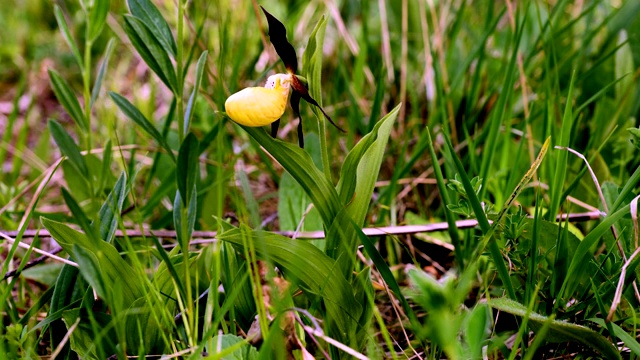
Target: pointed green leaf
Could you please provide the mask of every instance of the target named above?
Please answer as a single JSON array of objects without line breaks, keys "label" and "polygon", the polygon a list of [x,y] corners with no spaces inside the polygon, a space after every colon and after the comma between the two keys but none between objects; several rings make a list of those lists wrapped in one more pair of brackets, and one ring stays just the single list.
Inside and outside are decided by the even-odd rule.
[{"label": "pointed green leaf", "polygon": [[[111,316],[103,313],[94,313],[89,316],[86,310],[81,308],[64,311],[62,314],[62,319],[68,329],[77,323],[77,326],[73,332],[69,333],[69,340],[71,348],[77,354],[67,358],[71,359],[76,358],[91,360],[105,358],[115,353],[115,347],[116,339],[115,334],[112,330],[98,338],[97,329],[110,329]],[[96,339],[101,339],[100,343],[96,343]]]},{"label": "pointed green leaf", "polygon": [[388,140],[401,106],[400,104],[379,120],[374,129],[357,143],[344,160],[338,187],[341,203],[347,207],[352,218],[359,226],[363,226],[365,217],[367,213],[375,185],[380,172],[380,168]]},{"label": "pointed green leaf", "polygon": [[110,96],[123,113],[130,119],[143,128],[143,130],[153,137],[167,152],[174,161],[176,160],[173,151],[166,141],[152,123],[132,104],[125,98],[123,96],[113,92],[109,92]]},{"label": "pointed green leaf", "polygon": [[99,220],[97,225],[99,226],[99,235],[101,239],[109,243],[113,240],[122,208],[128,192],[126,173],[122,171],[122,173],[99,212]]},{"label": "pointed green leaf", "polygon": [[99,68],[98,72],[92,91],[90,102],[90,106],[92,107],[100,92],[105,73],[108,66],[109,60],[113,51],[114,44],[115,42],[114,38],[111,38],[108,43],[106,48],[105,53]]},{"label": "pointed green leaf", "polygon": [[196,204],[197,200],[197,196],[195,185],[190,193],[190,198],[188,201],[188,208],[185,213],[185,202],[182,198],[180,191],[177,191],[175,196],[173,214],[174,226],[176,229],[176,234],[178,242],[181,246],[184,249],[188,248],[188,243],[190,240],[195,224],[197,212]]},{"label": "pointed green leaf", "polygon": [[167,53],[168,53],[175,57],[176,53],[176,43],[169,27],[167,23],[156,6],[150,0],[127,0],[127,4],[132,15],[138,18],[149,28],[151,32],[158,40]]},{"label": "pointed green leaf", "polygon": [[195,187],[199,176],[199,142],[197,138],[193,133],[189,133],[181,145],[178,156],[176,176],[178,189],[182,197],[183,204],[186,206],[189,199],[183,194],[190,194]]},{"label": "pointed green leaf", "polygon": [[73,139],[62,126],[56,121],[51,118],[48,122],[48,126],[51,134],[63,155],[67,157],[71,163],[82,175],[86,179],[88,179],[89,172],[83,156],[82,155],[77,145]]},{"label": "pointed green leaf", "polygon": [[[60,246],[76,260],[88,253],[92,254],[91,262],[95,260],[96,267],[100,269],[102,279],[106,288],[119,290],[124,304],[130,304],[144,295],[142,281],[138,279],[135,271],[128,263],[121,258],[119,252],[110,244],[104,241],[92,241],[85,235],[71,228],[64,224],[50,220],[45,218],[41,218],[41,222]],[[81,254],[76,254],[74,244],[81,248],[85,252]],[[85,257],[85,260],[90,259]]]},{"label": "pointed green leaf", "polygon": [[150,69],[155,72],[162,81],[175,93],[177,92],[177,83],[176,74],[172,63],[166,50],[160,42],[160,38],[153,34],[147,25],[138,18],[129,15],[125,15],[124,29],[131,42]]},{"label": "pointed green leaf", "polygon": [[72,250],[80,272],[96,292],[100,298],[107,299],[111,298],[104,281],[98,260],[95,255],[77,244],[72,244]]},{"label": "pointed green leaf", "polygon": [[372,132],[368,134],[350,151],[345,160],[342,168],[340,181],[338,186],[341,205],[345,206],[344,210],[340,212],[337,219],[331,226],[327,237],[326,252],[332,259],[338,259],[338,264],[344,276],[349,277],[353,269],[357,245],[357,238],[354,233],[355,229],[350,226],[344,226],[352,219],[358,227],[362,227],[369,208],[374,187],[378,177],[381,163],[389,136],[399,110],[401,106],[396,106],[390,113],[380,120]]},{"label": "pointed green leaf", "polygon": [[323,50],[322,46],[324,43],[325,32],[327,24],[327,19],[323,16],[317,24],[309,37],[308,42],[303,55],[303,75],[308,80],[309,92],[310,96],[316,100],[321,107],[322,105],[321,80],[321,74],[323,55]]},{"label": "pointed green leaf", "polygon": [[59,27],[62,33],[64,39],[70,48],[73,54],[76,61],[81,69],[83,69],[83,61],[77,46],[70,32],[63,13],[57,3],[54,7],[54,13]]},{"label": "pointed green leaf", "polygon": [[68,84],[55,70],[49,69],[49,76],[52,87],[57,99],[77,125],[84,132],[88,131],[87,121],[84,116],[83,111],[78,100],[73,91]]},{"label": "pointed green leaf", "polygon": [[196,74],[194,86],[186,107],[184,123],[184,131],[188,134],[193,115],[196,99],[201,86],[208,53],[207,51],[204,51],[200,57],[197,63],[196,68]]},{"label": "pointed green leaf", "polygon": [[61,191],[64,200],[72,215],[76,222],[85,233],[93,240],[98,240],[97,234],[93,232],[93,229],[90,222],[85,213],[65,187],[61,187]]},{"label": "pointed green leaf", "polygon": [[88,22],[89,26],[87,35],[90,42],[93,42],[100,35],[105,24],[110,7],[110,0],[100,0],[96,1],[93,1],[90,9],[89,10],[89,16]]}]

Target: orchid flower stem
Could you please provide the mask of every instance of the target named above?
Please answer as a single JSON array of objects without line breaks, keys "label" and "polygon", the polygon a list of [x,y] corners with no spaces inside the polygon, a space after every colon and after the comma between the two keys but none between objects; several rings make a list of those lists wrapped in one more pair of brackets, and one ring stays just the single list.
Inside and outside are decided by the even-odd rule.
[{"label": "orchid flower stem", "polygon": [[322,156],[323,171],[327,179],[332,183],[332,178],[329,157],[327,142],[326,137],[326,121],[324,117],[320,114],[321,115],[317,116],[318,120],[320,142],[320,146],[322,150],[321,156]]}]

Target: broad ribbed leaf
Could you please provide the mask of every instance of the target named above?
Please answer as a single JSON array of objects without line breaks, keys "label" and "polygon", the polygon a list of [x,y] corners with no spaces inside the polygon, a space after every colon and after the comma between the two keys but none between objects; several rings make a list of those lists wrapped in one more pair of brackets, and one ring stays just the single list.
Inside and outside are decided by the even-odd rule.
[{"label": "broad ribbed leaf", "polygon": [[336,215],[340,209],[340,205],[337,192],[333,186],[314,165],[310,156],[302,149],[296,146],[272,138],[261,128],[243,127],[246,132],[250,135],[293,176],[309,196],[318,210],[325,224],[328,225],[332,223]]},{"label": "broad ribbed leaf", "polygon": [[175,93],[177,90],[177,81],[175,71],[166,49],[164,48],[159,39],[142,20],[133,16],[125,15],[124,29],[131,42],[150,69],[155,72],[162,81]]},{"label": "broad ribbed leaf", "polygon": [[49,69],[49,75],[52,88],[58,100],[70,116],[83,132],[88,131],[88,126],[81,107],[78,100],[70,86],[68,84],[56,71]]},{"label": "broad ribbed leaf", "polygon": [[[92,254],[95,258],[95,264],[100,270],[105,288],[112,289],[116,289],[120,292],[124,304],[130,304],[144,295],[141,281],[137,278],[136,273],[132,267],[121,258],[117,250],[111,245],[104,241],[91,241],[83,234],[71,228],[64,224],[50,220],[45,218],[41,218],[41,222],[49,231],[51,235],[66,252],[71,254],[72,258],[77,260],[79,256],[83,256],[84,254],[77,255],[73,246],[76,245],[86,252]],[[92,279],[86,279],[91,283]]]},{"label": "broad ribbed leaf", "polygon": [[138,18],[149,28],[151,32],[158,40],[167,53],[168,53],[175,57],[176,51],[176,43],[169,27],[167,23],[155,5],[150,0],[127,0],[127,4],[132,15]]},{"label": "broad ribbed leaf", "polygon": [[160,144],[167,152],[174,161],[176,160],[172,150],[166,141],[152,123],[132,104],[125,98],[123,96],[113,92],[109,92],[109,95],[125,115],[140,126]]},{"label": "broad ribbed leaf", "polygon": [[103,277],[97,257],[85,248],[77,244],[72,244],[72,250],[80,272],[96,292],[100,298],[111,300],[111,295],[106,286],[106,282]]},{"label": "broad ribbed leaf", "polygon": [[219,239],[230,243],[241,250],[248,240],[252,241],[258,257],[262,259],[268,259],[274,262],[287,276],[291,276],[302,282],[307,289],[323,299],[332,323],[339,327],[341,339],[348,339],[353,336],[354,326],[362,311],[362,307],[356,300],[352,291],[351,286],[341,274],[335,270],[335,262],[314,246],[306,242],[293,240],[270,232],[235,229],[220,234]]},{"label": "broad ribbed leaf", "polygon": [[400,106],[396,106],[392,111],[379,121],[373,131],[360,140],[347,156],[342,167],[341,176],[338,186],[341,205],[345,207],[336,220],[331,226],[327,237],[326,252],[332,259],[338,259],[338,264],[344,276],[349,277],[352,271],[358,242],[354,227],[347,224],[352,220],[356,223],[358,227],[362,227],[370,204],[374,186],[379,174],[380,167],[388,139],[399,110]]},{"label": "broad ribbed leaf", "polygon": [[338,185],[339,196],[342,204],[346,205],[353,220],[362,227],[366,216],[376,182],[380,172],[380,168],[391,130],[399,112],[401,105],[398,105],[377,123],[373,130],[357,143],[344,160]]},{"label": "broad ribbed leaf", "polygon": [[[95,312],[89,315],[86,310],[81,308],[64,311],[61,316],[68,329],[77,322],[77,326],[73,332],[69,333],[69,340],[71,348],[78,354],[68,359],[79,358],[85,360],[96,360],[105,359],[116,352],[114,345],[117,342],[115,333],[110,325],[111,316],[104,313]],[[106,334],[96,334],[96,330],[109,329]],[[95,343],[99,339],[101,343]]]},{"label": "broad ribbed leaf", "polygon": [[[557,343],[569,341],[577,341],[588,347],[597,351],[607,359],[621,359],[620,354],[614,345],[603,336],[587,327],[563,321],[553,320],[550,325],[545,340],[549,342]],[[494,298],[488,304],[493,308],[514,315],[521,317],[527,316],[529,325],[536,331],[549,321],[548,317],[528,311],[524,305],[506,298]]]}]

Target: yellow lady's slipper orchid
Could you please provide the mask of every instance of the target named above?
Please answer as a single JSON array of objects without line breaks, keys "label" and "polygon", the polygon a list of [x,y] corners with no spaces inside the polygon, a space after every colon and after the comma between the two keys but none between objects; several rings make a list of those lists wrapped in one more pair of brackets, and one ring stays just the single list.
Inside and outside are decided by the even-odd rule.
[{"label": "yellow lady's slipper orchid", "polygon": [[292,74],[277,74],[269,77],[264,87],[252,87],[246,88],[230,96],[225,103],[225,109],[228,116],[234,121],[239,124],[251,127],[258,127],[267,125],[272,123],[279,119],[284,113],[290,91],[292,80]]}]

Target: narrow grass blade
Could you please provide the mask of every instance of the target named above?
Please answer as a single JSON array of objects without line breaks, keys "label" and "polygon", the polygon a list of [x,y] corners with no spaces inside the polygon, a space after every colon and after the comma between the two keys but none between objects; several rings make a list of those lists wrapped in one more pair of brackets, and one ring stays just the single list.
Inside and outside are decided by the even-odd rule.
[{"label": "narrow grass blade", "polygon": [[446,187],[443,176],[433,144],[430,133],[431,131],[427,126],[426,131],[428,142],[427,142],[431,158],[431,163],[434,169],[434,173],[436,178],[438,189],[444,205],[442,208],[444,210],[445,216],[448,226],[448,232],[451,238],[452,245],[454,246],[454,253],[457,265],[462,271],[465,266],[465,261],[461,247],[461,241],[455,221],[455,217],[451,210],[446,205],[452,203],[449,197],[449,193]]},{"label": "narrow grass blade", "polygon": [[[480,177],[486,181],[490,175],[491,168],[498,144],[498,136],[501,126],[505,119],[511,112],[510,107],[513,91],[513,86],[516,76],[516,61],[518,57],[518,51],[522,38],[527,17],[525,17],[514,35],[514,39],[512,45],[512,52],[508,66],[505,72],[505,76],[501,93],[498,100],[497,108],[497,112],[492,114],[490,122],[486,144],[482,157],[480,172]],[[484,197],[487,187],[484,185],[480,191],[480,199]]]},{"label": "narrow grass blade", "polygon": [[399,300],[405,312],[413,326],[418,326],[419,323],[417,317],[408,303],[399,286],[388,265],[369,237],[352,221],[352,225],[360,242],[364,246],[365,251],[380,273],[380,274],[389,287],[395,294]]},{"label": "narrow grass blade", "polygon": [[182,279],[182,278],[177,272],[165,249],[162,246],[162,245],[156,236],[151,236],[154,245],[157,251],[160,258],[165,265],[167,269],[173,280],[176,284],[178,288],[180,295],[184,298],[186,298],[186,293]]},{"label": "narrow grass blade", "polygon": [[640,343],[632,336],[618,325],[612,322],[605,323],[604,319],[596,318],[587,319],[603,327],[611,326],[616,337],[620,339],[636,356],[640,356]]},{"label": "narrow grass blade", "polygon": [[[516,295],[505,263],[499,248],[493,238],[494,229],[490,226],[482,205],[479,200],[467,174],[464,166],[460,160],[456,155],[453,147],[448,136],[445,136],[445,142],[449,157],[453,160],[467,195],[472,208],[477,219],[480,227],[484,235],[480,243],[475,246],[475,254],[481,253],[484,249],[485,245],[488,243],[491,256],[494,263],[498,271],[499,276],[505,287],[510,298],[516,299]],[[472,259],[479,257],[476,254]]]},{"label": "narrow grass blade", "polygon": [[574,254],[568,269],[565,280],[555,302],[555,307],[559,307],[563,303],[562,298],[570,298],[578,285],[579,275],[589,262],[588,256],[593,245],[619,220],[630,212],[630,207],[625,207],[611,214],[610,214],[588,234],[580,243]]},{"label": "narrow grass blade", "polygon": [[[566,177],[568,153],[565,151],[556,152],[556,163],[553,182],[550,188],[550,201],[548,214],[548,219],[555,219],[560,207],[562,200],[561,196],[563,192],[564,183]],[[575,73],[574,71],[571,81],[567,97],[567,101],[561,127],[560,137],[555,146],[570,147],[570,137],[573,123],[572,102],[573,96],[572,98],[575,77]]]},{"label": "narrow grass blade", "polygon": [[640,181],[640,167],[637,167],[634,172],[629,179],[625,184],[623,188],[620,192],[614,203],[609,210],[610,212],[614,212],[619,209],[619,208],[625,201],[626,197],[630,194]]}]

